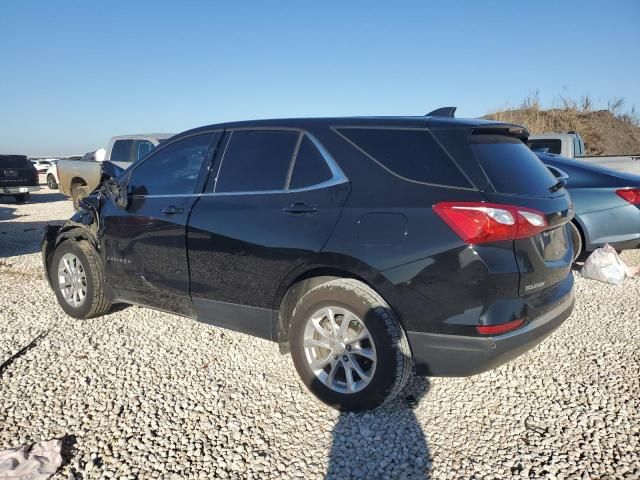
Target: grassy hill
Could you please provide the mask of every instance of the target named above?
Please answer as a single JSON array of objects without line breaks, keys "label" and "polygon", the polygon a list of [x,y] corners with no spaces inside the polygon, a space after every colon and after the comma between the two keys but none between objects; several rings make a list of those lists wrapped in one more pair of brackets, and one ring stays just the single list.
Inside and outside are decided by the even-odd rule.
[{"label": "grassy hill", "polygon": [[639,118],[634,109],[629,113],[620,112],[623,101],[619,100],[609,103],[609,110],[594,110],[589,97],[584,98],[579,102],[563,99],[563,104],[559,108],[541,109],[537,100],[528,98],[519,108],[501,110],[485,115],[484,118],[524,125],[533,133],[541,133],[577,131],[584,139],[588,155],[604,154],[608,155],[623,154],[640,154],[640,123]]}]

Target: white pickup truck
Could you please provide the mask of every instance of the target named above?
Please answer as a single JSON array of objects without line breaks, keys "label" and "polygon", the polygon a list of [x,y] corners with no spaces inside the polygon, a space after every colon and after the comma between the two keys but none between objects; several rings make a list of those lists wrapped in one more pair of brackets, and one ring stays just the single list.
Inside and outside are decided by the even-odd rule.
[{"label": "white pickup truck", "polygon": [[527,143],[530,148],[535,151],[545,151],[549,153],[555,154],[624,172],[640,175],[640,154],[628,155],[598,156],[600,155],[588,156],[584,155],[585,151],[584,141],[578,133],[574,132],[562,133],[534,134],[529,137]]},{"label": "white pickup truck", "polygon": [[71,197],[76,208],[79,200],[99,187],[103,180],[102,161],[109,161],[124,169],[145,156],[163,141],[175,134],[169,133],[154,133],[150,134],[140,134],[116,136],[110,139],[103,158],[97,158],[97,155],[85,155],[79,159],[67,159],[58,161],[56,166],[59,190],[64,194]]}]

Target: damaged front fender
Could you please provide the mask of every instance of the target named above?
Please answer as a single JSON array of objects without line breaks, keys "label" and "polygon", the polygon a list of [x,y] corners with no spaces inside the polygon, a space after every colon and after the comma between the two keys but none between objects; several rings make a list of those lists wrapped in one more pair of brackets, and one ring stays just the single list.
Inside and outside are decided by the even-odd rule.
[{"label": "damaged front fender", "polygon": [[65,240],[72,239],[76,241],[83,240],[89,241],[96,250],[100,252],[100,245],[97,233],[100,225],[100,221],[99,212],[101,204],[100,193],[95,193],[80,200],[80,208],[71,218],[62,224],[47,224],[45,228],[41,246],[42,259],[46,277],[49,284],[53,289],[50,270],[51,264],[51,260],[56,247]]}]

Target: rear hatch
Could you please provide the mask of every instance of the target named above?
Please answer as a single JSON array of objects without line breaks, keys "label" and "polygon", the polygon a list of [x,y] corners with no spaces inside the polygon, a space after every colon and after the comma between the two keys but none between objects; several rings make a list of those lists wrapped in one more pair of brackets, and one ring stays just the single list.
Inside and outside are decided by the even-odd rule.
[{"label": "rear hatch", "polygon": [[26,156],[16,155],[0,155],[0,187],[9,187],[34,186],[38,184],[38,175],[36,169],[27,158]]},{"label": "rear hatch", "polygon": [[514,251],[520,274],[519,294],[526,295],[547,288],[563,280],[569,273],[573,258],[573,249],[569,224],[573,216],[573,208],[569,195],[539,159],[520,139],[502,134],[489,134],[483,133],[470,135],[470,146],[474,156],[489,180],[489,184],[482,192],[488,202],[523,207],[541,213],[546,219],[547,225],[544,230],[531,237],[514,240]]}]

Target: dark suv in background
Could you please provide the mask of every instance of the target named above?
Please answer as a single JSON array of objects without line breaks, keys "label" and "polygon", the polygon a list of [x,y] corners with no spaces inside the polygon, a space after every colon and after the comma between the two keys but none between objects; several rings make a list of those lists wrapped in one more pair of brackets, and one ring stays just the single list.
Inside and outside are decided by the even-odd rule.
[{"label": "dark suv in background", "polygon": [[0,196],[14,196],[16,203],[24,203],[30,200],[30,192],[35,191],[39,189],[39,178],[37,168],[23,155],[0,155]]},{"label": "dark suv in background", "polygon": [[43,256],[48,278],[63,309],[73,317],[86,318],[106,313],[115,301],[145,305],[278,342],[282,352],[290,351],[303,382],[324,402],[342,410],[372,409],[400,392],[413,367],[418,375],[463,376],[478,373],[502,364],[537,344],[569,316],[573,307],[572,246],[568,224],[573,214],[568,193],[524,143],[528,131],[517,125],[429,116],[421,117],[338,118],[249,121],[207,126],[177,135],[82,202],[82,209],[62,226],[49,226],[43,242]]}]

